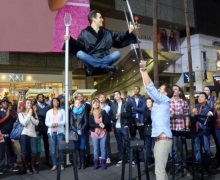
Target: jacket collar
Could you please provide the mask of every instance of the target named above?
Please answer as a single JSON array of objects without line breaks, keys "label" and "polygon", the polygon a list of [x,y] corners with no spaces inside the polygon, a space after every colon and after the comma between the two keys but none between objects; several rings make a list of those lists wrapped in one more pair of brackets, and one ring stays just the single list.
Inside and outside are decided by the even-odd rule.
[{"label": "jacket collar", "polygon": [[93,36],[97,38],[96,42],[96,46],[103,38],[103,28],[100,28],[97,34],[94,29],[90,26],[89,26],[85,29],[93,35]]}]

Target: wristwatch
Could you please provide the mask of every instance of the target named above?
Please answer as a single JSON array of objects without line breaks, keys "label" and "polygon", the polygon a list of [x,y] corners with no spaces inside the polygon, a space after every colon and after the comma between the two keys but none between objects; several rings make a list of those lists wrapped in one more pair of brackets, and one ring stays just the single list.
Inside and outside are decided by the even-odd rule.
[{"label": "wristwatch", "polygon": [[146,72],[146,68],[140,68],[140,71],[144,72],[145,70]]}]

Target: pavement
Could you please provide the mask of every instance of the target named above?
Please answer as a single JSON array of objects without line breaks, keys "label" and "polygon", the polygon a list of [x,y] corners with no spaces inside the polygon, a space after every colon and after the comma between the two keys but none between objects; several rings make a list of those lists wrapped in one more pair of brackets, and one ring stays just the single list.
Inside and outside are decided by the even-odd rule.
[{"label": "pavement", "polygon": [[[92,161],[90,166],[83,170],[79,170],[78,173],[79,180],[121,180],[121,173],[122,167],[115,166],[118,160],[117,156],[117,147],[113,132],[112,134],[111,132],[111,141],[112,157],[111,159],[112,163],[108,165],[107,163],[108,167],[105,171],[100,168],[97,170],[93,170],[92,167]],[[51,167],[45,163],[44,153],[42,153],[42,156],[38,167],[39,173],[33,175],[29,175],[22,173],[22,166],[20,167],[20,171],[16,173],[12,172],[10,172],[6,169],[4,170],[4,174],[0,175],[0,179],[3,180],[52,180],[57,179],[57,171],[50,171]],[[74,180],[73,167],[71,166],[67,166],[64,171],[61,172],[61,180]],[[204,177],[204,180],[219,180],[220,178],[220,171],[217,171],[213,169],[211,169],[212,173],[207,176]],[[137,166],[136,166],[132,168],[132,175],[133,179],[131,180],[138,180]],[[149,168],[150,180],[156,180],[154,172],[154,166],[153,166]],[[180,172],[175,175],[175,179],[187,180],[192,179],[192,176],[185,177],[181,177],[181,173]],[[141,174],[142,180],[146,180],[146,177],[144,169],[144,165],[145,164],[141,163]],[[128,163],[126,163],[125,170],[125,180],[129,180],[129,172]],[[196,179],[201,180],[201,176],[200,176],[199,172],[196,172]],[[215,148],[213,144],[213,142],[211,142],[212,151],[215,152]],[[168,162],[168,170],[170,169],[170,165]],[[171,175],[169,175],[169,179],[173,179]],[[190,142],[186,144],[189,144],[188,149],[190,148]],[[92,145],[91,147],[91,153],[92,151]]]}]

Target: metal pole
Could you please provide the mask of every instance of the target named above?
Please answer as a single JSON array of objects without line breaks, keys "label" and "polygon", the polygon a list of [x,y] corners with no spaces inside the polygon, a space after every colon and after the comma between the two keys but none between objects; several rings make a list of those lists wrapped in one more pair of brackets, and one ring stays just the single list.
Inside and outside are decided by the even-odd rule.
[{"label": "metal pole", "polygon": [[[66,127],[65,138],[67,144],[69,141],[69,110],[68,106],[69,106],[68,102],[69,92],[69,87],[68,89],[69,83],[69,79],[68,75],[69,67],[69,40],[66,40],[65,43],[65,116],[66,120],[65,129]],[[66,34],[68,37],[69,33],[69,26],[66,26]]]}]

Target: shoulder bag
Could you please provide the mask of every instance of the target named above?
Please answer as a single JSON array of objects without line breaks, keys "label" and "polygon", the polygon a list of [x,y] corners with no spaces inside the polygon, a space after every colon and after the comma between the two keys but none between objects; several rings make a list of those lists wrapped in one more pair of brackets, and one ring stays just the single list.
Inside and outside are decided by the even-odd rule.
[{"label": "shoulder bag", "polygon": [[20,140],[21,134],[24,127],[19,121],[18,118],[14,124],[13,123],[13,128],[11,133],[10,134],[10,138],[16,140]]}]

